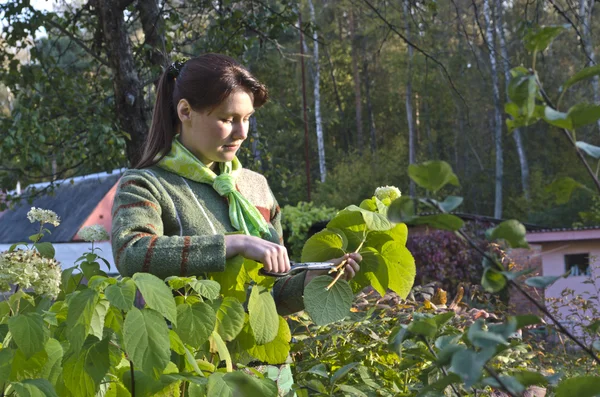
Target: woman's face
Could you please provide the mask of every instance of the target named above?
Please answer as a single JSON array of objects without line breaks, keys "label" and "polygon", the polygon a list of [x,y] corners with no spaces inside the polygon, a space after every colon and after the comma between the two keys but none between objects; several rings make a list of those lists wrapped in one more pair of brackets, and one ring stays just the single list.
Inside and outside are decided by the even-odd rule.
[{"label": "woman's face", "polygon": [[227,162],[233,159],[241,144],[247,137],[250,117],[254,111],[253,102],[250,96],[245,91],[239,90],[234,92],[219,105],[211,111],[207,110],[199,112],[192,110],[186,100],[179,101],[178,114],[182,124],[180,139],[182,144],[207,166],[211,168],[218,162]]}]

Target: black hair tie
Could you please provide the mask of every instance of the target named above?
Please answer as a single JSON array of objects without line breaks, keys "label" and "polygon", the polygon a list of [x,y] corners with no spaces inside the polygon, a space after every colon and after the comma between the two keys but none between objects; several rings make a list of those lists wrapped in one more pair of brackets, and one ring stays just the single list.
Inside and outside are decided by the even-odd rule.
[{"label": "black hair tie", "polygon": [[171,63],[167,70],[168,74],[174,78],[177,78],[179,75],[184,66],[186,61],[176,61],[172,63]]}]

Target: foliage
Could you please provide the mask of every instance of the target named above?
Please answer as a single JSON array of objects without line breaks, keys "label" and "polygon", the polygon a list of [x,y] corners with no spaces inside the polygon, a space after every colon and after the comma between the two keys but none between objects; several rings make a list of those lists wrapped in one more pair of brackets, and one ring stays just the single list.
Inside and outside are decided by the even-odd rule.
[{"label": "foliage", "polygon": [[288,248],[288,253],[291,258],[296,260],[300,258],[302,248],[308,237],[312,227],[316,222],[328,221],[332,219],[337,212],[336,209],[324,206],[316,206],[311,202],[301,202],[294,206],[288,204],[282,208],[282,225],[284,233],[284,239]]}]

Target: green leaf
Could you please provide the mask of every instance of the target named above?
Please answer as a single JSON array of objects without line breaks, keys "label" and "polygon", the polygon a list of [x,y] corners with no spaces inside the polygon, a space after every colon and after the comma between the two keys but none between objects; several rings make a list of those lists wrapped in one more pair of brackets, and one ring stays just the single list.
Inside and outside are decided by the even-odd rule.
[{"label": "green leaf", "polygon": [[567,82],[562,86],[562,91],[566,90],[578,82],[588,78],[600,75],[600,65],[594,65],[596,66],[587,67],[578,72],[567,80]]},{"label": "green leaf", "polygon": [[482,285],[485,290],[492,293],[498,292],[504,289],[507,283],[507,279],[502,273],[495,269],[491,268],[486,268],[483,273],[482,278]]},{"label": "green leaf", "polygon": [[274,300],[269,290],[259,285],[253,285],[248,304],[249,320],[256,342],[260,345],[270,342],[275,339],[278,333],[279,320]]},{"label": "green leaf", "polygon": [[341,384],[337,386],[340,390],[350,395],[358,397],[368,397],[368,395],[363,392],[355,387],[349,385],[343,384]]},{"label": "green leaf", "polygon": [[388,209],[387,215],[390,221],[397,223],[403,222],[407,222],[411,220],[415,217],[415,213],[414,200],[409,197],[403,196],[393,201],[390,205]]},{"label": "green leaf", "polygon": [[35,242],[34,243],[38,241],[42,238],[43,238],[44,234],[42,233],[35,233],[37,234],[30,235],[28,238],[31,242]]},{"label": "green leaf", "polygon": [[589,124],[595,123],[600,117],[600,106],[586,103],[579,103],[570,108],[568,112],[568,116],[572,123],[573,128],[576,129],[582,126]]},{"label": "green leaf", "polygon": [[136,286],[133,280],[129,279],[129,280],[108,286],[104,291],[107,299],[112,305],[121,310],[126,312],[132,309],[134,305],[136,290]]},{"label": "green leaf", "polygon": [[163,317],[157,312],[151,309],[146,308],[141,310],[134,308],[127,313],[123,327],[123,347],[129,358],[137,368],[156,379],[160,376],[170,359],[170,351],[169,330]]},{"label": "green leaf", "polygon": [[[53,384],[55,384],[62,373],[63,369],[62,361],[64,352],[64,348],[63,347],[58,340],[50,338],[46,344],[45,349],[48,358],[40,374],[42,378],[49,380]],[[0,357],[0,363],[2,360]],[[0,384],[2,381],[0,378]]]},{"label": "green leaf", "polygon": [[0,349],[0,384],[5,384],[8,380],[10,376],[12,364],[14,359],[15,351],[7,348],[2,348],[4,349]]},{"label": "green leaf", "polygon": [[447,212],[451,212],[461,205],[464,200],[463,197],[455,196],[447,196],[444,201],[440,202],[432,199],[432,201],[436,203],[441,207],[443,211]]},{"label": "green leaf", "polygon": [[468,338],[474,346],[481,348],[495,348],[499,344],[503,344],[507,346],[508,342],[506,333],[500,332],[491,332],[488,327],[488,331],[483,329],[484,322],[479,319],[473,324],[469,327],[468,334]]},{"label": "green leaf", "polygon": [[98,392],[100,385],[108,371],[110,367],[109,352],[109,339],[100,341],[89,344],[86,342],[83,349],[77,354],[73,354],[64,362],[63,377],[65,385],[74,396],[93,396]]},{"label": "green leaf", "polygon": [[563,380],[556,389],[556,397],[571,397],[575,396],[580,397],[596,397],[600,392],[600,377],[596,376],[576,376],[576,377]]},{"label": "green leaf", "polygon": [[180,355],[185,355],[186,351],[186,349],[180,337],[175,331],[169,329],[170,348],[176,353]]},{"label": "green leaf", "polygon": [[458,178],[453,172],[451,167],[446,161],[427,161],[420,164],[411,164],[408,168],[408,173],[411,179],[419,186],[434,193],[449,183],[455,186],[459,186]]},{"label": "green leaf", "polygon": [[462,379],[456,374],[452,374],[452,373],[445,376],[423,388],[419,392],[415,397],[426,397],[431,395],[430,392],[435,391],[443,392],[448,386],[452,384],[459,383]]},{"label": "green leaf", "polygon": [[224,374],[217,372],[211,375],[208,379],[207,396],[230,397],[255,397],[259,396],[272,397],[276,397],[278,394],[276,383],[267,378],[259,379],[239,371]]},{"label": "green leaf", "polygon": [[462,379],[466,387],[470,387],[479,381],[482,375],[483,367],[487,362],[495,353],[495,349],[484,349],[483,351],[477,352],[470,350],[464,350],[456,352],[452,357],[451,364],[449,371],[459,375]]},{"label": "green leaf", "polygon": [[576,146],[590,156],[596,159],[600,159],[600,147],[589,144],[585,142],[579,141],[577,143],[576,141]]},{"label": "green leaf", "polygon": [[354,362],[346,365],[340,368],[331,376],[330,383],[332,385],[342,378],[347,374],[353,369],[359,365],[360,365],[360,362]]},{"label": "green leaf", "polygon": [[34,354],[31,358],[27,359],[21,349],[17,349],[14,353],[12,364],[10,369],[11,373],[9,379],[19,381],[25,379],[37,378],[41,377],[44,367],[48,361],[48,355],[46,351],[42,350]]},{"label": "green leaf", "polygon": [[237,299],[229,297],[225,297],[216,311],[216,316],[217,320],[215,329],[225,341],[232,341],[239,333],[244,325],[245,313],[243,307]]},{"label": "green leaf", "polygon": [[572,130],[573,126],[572,122],[567,113],[560,112],[548,106],[546,106],[544,110],[544,120],[548,123],[557,127]]},{"label": "green leaf", "polygon": [[422,336],[428,338],[434,337],[438,329],[436,322],[433,319],[429,318],[428,319],[418,320],[413,320],[409,325],[407,329],[413,334]]},{"label": "green leaf", "polygon": [[386,243],[382,248],[381,255],[386,264],[385,268],[380,268],[375,274],[379,277],[384,272],[386,273],[384,277],[387,277],[387,287],[398,294],[402,299],[406,298],[412,288],[416,274],[416,270],[414,258],[408,249],[402,244],[395,241]]},{"label": "green leaf", "polygon": [[568,25],[562,26],[547,26],[533,29],[525,35],[524,40],[525,46],[528,51],[532,52],[536,51],[543,52],[549,45],[559,34],[563,32]]},{"label": "green leaf", "polygon": [[44,323],[43,317],[37,313],[25,313],[9,318],[8,323],[8,327],[17,345],[23,352],[27,359],[31,358],[35,353],[43,349],[49,337],[49,333]]},{"label": "green leaf", "polygon": [[325,261],[343,256],[345,252],[343,248],[343,239],[336,233],[326,229],[311,236],[305,244],[302,251],[301,260],[304,262],[314,262]]},{"label": "green leaf", "polygon": [[233,297],[242,302],[246,300],[246,283],[250,282],[248,274],[243,270],[246,262],[244,258],[240,256],[236,256],[229,259],[226,262],[225,270],[221,272],[211,273],[210,275],[212,279],[220,284],[222,294],[227,297]]},{"label": "green leaf", "polygon": [[219,355],[220,360],[226,362],[226,368],[229,373],[233,370],[232,361],[229,350],[228,350],[227,346],[219,334],[214,330],[211,335],[211,339],[212,343],[216,348]]},{"label": "green leaf", "polygon": [[526,230],[523,224],[516,220],[508,220],[499,224],[497,227],[493,228],[490,234],[491,239],[504,239],[509,244],[511,248],[530,248],[525,238],[526,234]]},{"label": "green leaf", "polygon": [[408,223],[418,225],[427,225],[437,229],[445,230],[454,231],[458,230],[463,227],[464,221],[460,218],[454,215],[448,214],[435,214],[437,215],[418,216]]},{"label": "green leaf", "polygon": [[539,288],[545,288],[553,284],[558,279],[563,277],[562,275],[560,276],[541,276],[531,277],[525,280],[525,284],[532,287]]},{"label": "green leaf", "polygon": [[533,385],[544,386],[548,385],[548,381],[545,376],[537,372],[522,370],[524,371],[519,371],[512,374],[513,377],[522,385],[526,387]]},{"label": "green leaf", "polygon": [[317,375],[325,378],[329,378],[325,365],[322,363],[320,363],[312,367],[307,371],[305,372],[315,374]]},{"label": "green leaf", "polygon": [[85,277],[89,280],[93,277],[99,275],[107,276],[106,275],[106,273],[100,270],[100,265],[96,262],[89,262],[85,261],[80,264],[80,267]]},{"label": "green leaf", "polygon": [[525,327],[530,325],[541,324],[542,322],[541,318],[538,316],[530,314],[526,314],[524,315],[520,315],[514,316],[514,318],[516,322],[516,329],[521,329]]},{"label": "green leaf", "polygon": [[250,355],[258,360],[274,365],[284,363],[287,359],[289,354],[290,348],[291,333],[287,322],[283,317],[279,317],[278,334],[274,340],[264,345],[258,345],[255,340],[249,322],[245,324],[238,338],[242,349],[246,350]]},{"label": "green leaf", "polygon": [[102,299],[96,304],[90,325],[90,334],[95,335],[98,339],[102,339],[103,335],[104,324],[108,309],[110,304],[107,300]]},{"label": "green leaf", "polygon": [[99,294],[94,290],[90,289],[86,289],[80,292],[75,292],[72,296],[69,302],[66,324],[66,329],[67,337],[70,343],[70,350],[75,353],[78,353],[86,338],[90,330],[92,318],[94,315],[95,308],[99,298]]},{"label": "green leaf", "polygon": [[53,259],[55,256],[55,250],[52,244],[48,242],[45,242],[41,243],[35,243],[34,245],[36,249],[37,249],[41,256],[49,259]]},{"label": "green leaf", "polygon": [[220,293],[221,285],[217,282],[213,280],[192,280],[189,284],[198,294],[210,300],[218,299]]},{"label": "green leaf", "polygon": [[556,179],[550,184],[545,187],[545,191],[554,195],[557,204],[565,204],[569,201],[574,190],[578,188],[586,188],[582,184],[576,181],[570,177],[561,177]]},{"label": "green leaf", "polygon": [[386,231],[392,228],[392,224],[388,220],[386,215],[374,212],[358,207],[354,205],[351,205],[345,208],[349,211],[360,212],[368,229],[371,230],[382,231]]},{"label": "green leaf", "polygon": [[26,379],[19,383],[12,383],[12,386],[19,397],[58,397],[58,396],[52,385],[48,380],[44,379]]},{"label": "green leaf", "polygon": [[[365,236],[367,227],[365,222],[361,213],[355,211],[341,210],[327,225],[327,229],[337,229],[342,231],[346,237],[348,242],[347,244],[346,251],[351,252],[356,250]],[[333,258],[331,257],[325,260]]]},{"label": "green leaf", "polygon": [[178,322],[175,330],[183,342],[195,348],[199,348],[202,344],[206,342],[215,328],[216,320],[216,315],[212,307],[206,303],[199,302],[192,305],[184,304],[177,306],[177,312]]},{"label": "green leaf", "polygon": [[177,311],[175,302],[171,290],[164,282],[154,275],[147,273],[135,273],[132,278],[143,297],[148,307],[157,311],[169,320],[174,325],[176,325],[177,319]]},{"label": "green leaf", "polygon": [[511,78],[508,87],[508,93],[510,100],[517,106],[510,108],[512,116],[516,119],[522,116],[529,113],[527,109],[524,113],[520,109],[524,107],[528,107],[531,101],[530,96],[532,83],[535,87],[535,77],[526,69],[522,67],[516,67],[511,70]]},{"label": "green leaf", "polygon": [[[525,391],[525,387],[515,378],[511,376],[505,375],[499,375],[499,378],[504,386],[508,389],[508,391],[515,395],[521,395]],[[502,386],[494,377],[485,378],[482,383],[486,385],[489,385],[495,388],[502,388]]]},{"label": "green leaf", "polygon": [[317,325],[324,325],[341,320],[349,314],[354,296],[350,287],[345,280],[339,280],[328,290],[325,288],[331,283],[332,278],[328,276],[317,276],[306,287],[304,291],[304,301],[306,310]]}]

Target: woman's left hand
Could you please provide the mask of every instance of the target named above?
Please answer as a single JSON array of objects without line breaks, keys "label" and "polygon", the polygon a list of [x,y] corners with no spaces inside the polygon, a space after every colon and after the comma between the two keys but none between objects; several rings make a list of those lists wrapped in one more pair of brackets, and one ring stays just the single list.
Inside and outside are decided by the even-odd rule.
[{"label": "woman's left hand", "polygon": [[[342,261],[347,260],[347,262],[344,268],[344,273],[341,278],[345,279],[346,281],[350,281],[356,274],[360,269],[359,263],[362,259],[362,256],[358,253],[351,253],[349,254],[345,254],[344,256],[330,261],[335,265],[339,265]],[[306,272],[305,281],[304,286],[308,285],[313,278],[323,275],[328,275],[330,270],[310,270]],[[335,273],[331,273],[331,275],[335,275]]]}]

